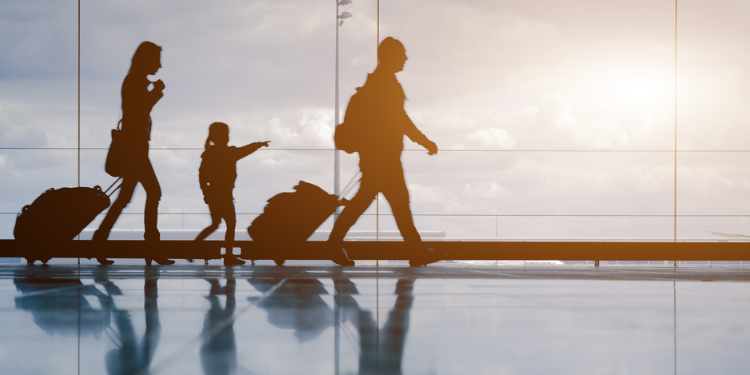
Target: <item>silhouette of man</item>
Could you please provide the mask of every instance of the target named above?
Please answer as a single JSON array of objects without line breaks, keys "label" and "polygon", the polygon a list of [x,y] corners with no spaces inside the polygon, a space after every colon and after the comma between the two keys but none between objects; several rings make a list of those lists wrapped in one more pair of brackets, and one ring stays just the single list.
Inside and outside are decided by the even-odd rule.
[{"label": "silhouette of man", "polygon": [[[405,94],[394,73],[402,71],[407,58],[404,47],[401,42],[389,36],[382,41],[378,49],[379,63],[373,73],[369,74],[363,89],[367,96],[371,115],[369,120],[359,128],[362,139],[367,139],[359,149],[362,177],[359,190],[352,200],[347,204],[335,223],[328,241],[336,248],[341,248],[347,232],[370,205],[378,193],[382,193],[391,206],[397,225],[405,242],[414,244],[414,252],[410,258],[410,266],[419,266],[439,260],[431,251],[422,246],[420,237],[414,225],[410,208],[409,195],[404,176],[401,160],[404,135],[427,149],[430,156],[438,153],[437,145],[419,131],[404,110]],[[348,260],[345,249],[343,255],[344,261],[336,251],[335,262],[342,265],[353,265],[353,261]]]}]

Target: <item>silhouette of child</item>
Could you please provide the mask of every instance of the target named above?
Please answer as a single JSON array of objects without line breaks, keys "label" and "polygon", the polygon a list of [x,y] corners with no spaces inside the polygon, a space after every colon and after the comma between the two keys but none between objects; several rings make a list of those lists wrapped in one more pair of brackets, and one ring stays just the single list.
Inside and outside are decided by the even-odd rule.
[{"label": "silhouette of child", "polygon": [[226,252],[224,259],[224,265],[240,265],[246,263],[233,255],[233,249],[236,221],[233,193],[234,186],[237,175],[236,170],[236,162],[263,147],[267,147],[270,141],[253,143],[240,147],[228,146],[229,136],[229,129],[227,123],[215,122],[209,126],[209,134],[206,142],[201,164],[199,170],[199,179],[205,202],[208,206],[211,214],[212,224],[201,232],[196,239],[197,242],[203,240],[216,230],[223,218],[226,224]]}]

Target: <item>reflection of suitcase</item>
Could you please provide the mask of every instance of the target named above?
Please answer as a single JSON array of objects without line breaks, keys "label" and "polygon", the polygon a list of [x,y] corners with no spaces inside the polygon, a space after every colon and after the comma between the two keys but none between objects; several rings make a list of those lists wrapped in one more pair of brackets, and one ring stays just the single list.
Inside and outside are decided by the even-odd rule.
[{"label": "reflection of suitcase", "polygon": [[61,249],[71,245],[71,241],[100,213],[110,206],[109,196],[97,186],[93,188],[84,187],[49,189],[41,195],[30,205],[25,206],[17,217],[14,233],[15,239],[23,244],[27,253],[25,257],[30,265],[37,260],[41,260],[45,265],[52,256],[50,255],[52,249]]},{"label": "reflection of suitcase", "polygon": [[250,237],[264,246],[274,249],[280,257],[274,260],[280,265],[284,263],[284,249],[301,244],[308,239],[321,224],[342,204],[335,195],[329,194],[319,187],[301,180],[298,185],[294,187],[295,192],[281,193],[269,199],[263,213],[254,220],[248,230]]}]

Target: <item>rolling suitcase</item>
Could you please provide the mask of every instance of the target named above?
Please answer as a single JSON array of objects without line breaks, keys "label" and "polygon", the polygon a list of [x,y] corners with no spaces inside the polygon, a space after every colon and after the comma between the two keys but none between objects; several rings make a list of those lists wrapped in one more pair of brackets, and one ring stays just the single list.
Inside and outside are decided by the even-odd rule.
[{"label": "rolling suitcase", "polygon": [[[109,195],[98,186],[92,188],[82,187],[50,189],[41,194],[32,204],[24,207],[18,215],[14,229],[14,238],[21,243],[25,249],[28,264],[32,264],[37,260],[41,260],[44,265],[52,258],[50,254],[52,249],[61,249],[71,245],[71,241],[104,210],[109,207],[110,203]],[[113,187],[113,183],[107,191]]]},{"label": "rolling suitcase", "polygon": [[297,246],[306,241],[323,222],[340,206],[346,201],[340,201],[336,195],[329,194],[319,187],[301,180],[298,185],[294,187],[295,192],[287,192],[278,194],[269,199],[263,213],[256,218],[248,228],[248,232],[253,241],[259,242],[265,247],[274,249],[280,257],[275,259],[276,265],[283,265],[285,252],[288,248]]}]

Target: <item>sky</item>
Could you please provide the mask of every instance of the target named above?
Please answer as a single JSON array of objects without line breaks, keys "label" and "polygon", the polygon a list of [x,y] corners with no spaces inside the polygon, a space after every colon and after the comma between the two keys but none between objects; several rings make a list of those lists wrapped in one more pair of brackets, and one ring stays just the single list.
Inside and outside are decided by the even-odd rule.
[{"label": "sky", "polygon": [[[381,0],[379,37],[393,36],[404,43],[409,60],[398,78],[407,94],[406,110],[422,132],[438,144],[440,154],[433,156],[407,140],[403,161],[418,230],[445,230],[448,237],[554,238],[673,238],[675,201],[679,215],[750,214],[750,152],[714,152],[747,150],[750,118],[748,65],[750,41],[750,4],[740,1],[679,1],[676,22],[674,1],[482,1],[424,0],[404,2]],[[81,1],[81,186],[109,186],[114,180],[102,170],[111,131],[120,117],[120,88],[137,45],[146,39],[163,47],[161,71],[150,79],[166,83],[165,96],[152,110],[153,126],[150,156],[163,190],[159,228],[201,229],[211,223],[198,184],[198,167],[209,124],[219,120],[230,125],[230,145],[270,140],[272,146],[239,161],[235,195],[239,228],[245,228],[273,195],[290,190],[302,179],[333,192],[333,158],[335,30],[335,1],[105,1]],[[11,238],[16,213],[48,188],[76,186],[78,173],[77,146],[77,1],[6,1],[0,7],[0,238]],[[378,31],[376,2],[357,0],[340,10],[353,14],[340,28],[340,112],[375,66]],[[677,231],[679,238],[710,238],[709,230],[750,234],[750,219],[743,217],[679,217]],[[378,220],[375,204],[353,229],[396,229],[387,204],[381,199]],[[141,228],[145,194],[140,187],[115,228]],[[342,186],[357,173],[357,155],[342,154]],[[658,217],[505,216],[501,215],[665,215]],[[675,200],[675,138],[677,142],[677,195]]]}]

